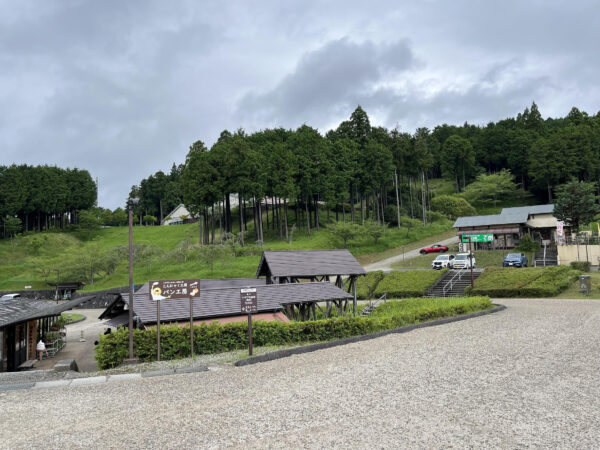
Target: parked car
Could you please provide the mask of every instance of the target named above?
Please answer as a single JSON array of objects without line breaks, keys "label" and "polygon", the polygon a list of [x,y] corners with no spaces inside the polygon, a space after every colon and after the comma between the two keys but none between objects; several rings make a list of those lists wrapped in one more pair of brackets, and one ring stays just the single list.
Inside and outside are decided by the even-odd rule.
[{"label": "parked car", "polygon": [[21,296],[21,294],[15,293],[11,294],[6,294],[1,297],[0,296],[0,300],[10,300],[16,298],[20,298]]},{"label": "parked car", "polygon": [[455,269],[471,269],[471,260],[473,265],[472,267],[475,268],[476,266],[476,260],[474,255],[470,258],[468,253],[458,253],[452,262],[452,267]]},{"label": "parked car", "polygon": [[522,253],[510,253],[503,259],[503,267],[528,267],[528,258]]},{"label": "parked car", "polygon": [[443,246],[438,244],[436,244],[429,247],[424,248],[419,251],[419,253],[423,255],[426,254],[432,253],[441,252],[443,253],[448,251],[449,250],[447,246]]},{"label": "parked car", "polygon": [[454,255],[439,255],[433,260],[432,264],[432,268],[437,270],[441,270],[443,268],[447,267],[451,267],[452,262],[454,259]]}]

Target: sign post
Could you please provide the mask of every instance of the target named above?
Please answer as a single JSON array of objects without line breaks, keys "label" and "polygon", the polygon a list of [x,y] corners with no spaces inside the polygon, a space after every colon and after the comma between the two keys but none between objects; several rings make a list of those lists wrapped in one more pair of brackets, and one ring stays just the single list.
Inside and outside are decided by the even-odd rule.
[{"label": "sign post", "polygon": [[160,301],[174,299],[189,299],[190,305],[190,334],[191,354],[193,357],[193,299],[200,297],[200,279],[184,279],[180,280],[149,281],[150,286],[149,299],[157,302],[157,360],[160,361]]},{"label": "sign post", "polygon": [[251,357],[253,353],[252,332],[252,313],[256,313],[258,311],[257,302],[257,288],[240,288],[241,308],[241,313],[248,313],[248,332],[249,350],[249,354]]}]

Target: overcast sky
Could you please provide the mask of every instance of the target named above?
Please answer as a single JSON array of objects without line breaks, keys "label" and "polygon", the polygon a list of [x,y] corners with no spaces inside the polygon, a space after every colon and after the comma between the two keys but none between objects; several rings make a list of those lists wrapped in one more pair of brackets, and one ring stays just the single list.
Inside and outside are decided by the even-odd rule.
[{"label": "overcast sky", "polygon": [[416,127],[469,122],[479,124],[515,115],[535,100],[543,116],[565,116],[573,105],[594,115],[600,108],[600,20],[598,1],[506,0],[493,2],[476,0],[354,1],[144,1],[0,0],[0,164],[23,163],[85,168],[99,180],[99,206],[114,208],[123,205],[131,186],[158,170],[168,171],[173,162],[182,163],[190,145],[200,139],[210,147],[223,129],[243,128],[250,132],[269,127],[296,128],[306,122],[324,132],[346,119],[359,103],[367,111],[373,124],[413,132]]}]

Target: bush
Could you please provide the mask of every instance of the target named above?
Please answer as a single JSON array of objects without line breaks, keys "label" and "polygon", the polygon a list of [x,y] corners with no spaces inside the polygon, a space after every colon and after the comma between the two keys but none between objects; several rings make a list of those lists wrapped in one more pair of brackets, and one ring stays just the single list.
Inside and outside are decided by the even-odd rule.
[{"label": "bush", "polygon": [[476,214],[476,212],[472,205],[464,198],[452,195],[442,195],[434,197],[431,201],[431,206],[433,210],[445,215],[450,219],[455,219],[461,216],[471,216]]},{"label": "bush", "polygon": [[549,297],[557,295],[571,285],[578,279],[580,272],[567,266],[562,267],[550,267],[543,269],[542,275],[532,282],[520,289],[519,294],[523,297]]},{"label": "bush", "polygon": [[368,299],[372,299],[377,286],[381,280],[385,277],[385,273],[381,271],[368,272],[367,275],[363,277],[359,277],[356,283],[357,298],[363,300]]},{"label": "bush", "polygon": [[387,275],[380,281],[375,290],[375,296],[379,297],[387,293],[388,297],[393,298],[419,297],[424,295],[428,288],[436,282],[448,269],[443,269],[439,271],[429,270],[413,270],[401,272],[392,272]]},{"label": "bush", "polygon": [[[488,298],[471,297],[465,298],[414,299],[400,302],[390,301],[377,308],[370,317],[343,317],[323,320],[300,322],[268,322],[258,321],[253,324],[253,341],[256,346],[297,344],[306,342],[325,341],[372,333],[439,318],[463,314],[487,309],[492,306]],[[215,323],[209,325],[205,324],[194,327],[194,354],[210,354],[247,348],[248,343],[247,324],[242,322],[219,325]],[[128,354],[128,331],[124,328],[113,333],[101,336],[95,357],[101,370],[118,366]],[[180,358],[190,355],[189,329],[185,326],[161,326],[161,358],[166,360]],[[156,329],[134,330],[134,344],[135,356],[142,361],[153,361],[156,357]]]},{"label": "bush", "polygon": [[555,296],[571,285],[579,277],[579,272],[569,267],[529,268],[513,269],[489,268],[475,282],[474,290],[469,287],[465,291],[470,295],[485,295],[498,298],[521,297],[542,297]]},{"label": "bush", "polygon": [[587,261],[575,261],[570,263],[570,267],[576,270],[583,272],[588,272],[590,271],[591,263]]},{"label": "bush", "polygon": [[532,239],[529,235],[525,235],[521,238],[519,246],[515,248],[523,252],[536,252],[540,250],[540,243],[536,241],[532,240]]}]

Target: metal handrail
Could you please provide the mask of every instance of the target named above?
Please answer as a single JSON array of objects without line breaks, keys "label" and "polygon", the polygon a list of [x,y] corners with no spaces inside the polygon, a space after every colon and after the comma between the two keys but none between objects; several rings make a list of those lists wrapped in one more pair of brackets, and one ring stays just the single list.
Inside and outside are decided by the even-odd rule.
[{"label": "metal handrail", "polygon": [[[384,293],[381,297],[374,302],[370,300],[368,308],[363,309],[361,312],[361,315],[366,315],[371,313],[379,303],[382,300],[384,300],[384,304],[387,300],[387,293]],[[367,313],[364,311],[368,309]]]},{"label": "metal handrail", "polygon": [[446,294],[448,285],[450,285],[450,287],[448,290],[452,290],[452,289],[454,285],[457,281],[461,280],[463,274],[465,270],[468,270],[466,268],[462,268],[458,270],[458,272],[444,285],[443,290],[443,294],[445,298]]}]

